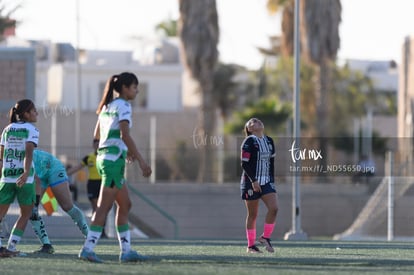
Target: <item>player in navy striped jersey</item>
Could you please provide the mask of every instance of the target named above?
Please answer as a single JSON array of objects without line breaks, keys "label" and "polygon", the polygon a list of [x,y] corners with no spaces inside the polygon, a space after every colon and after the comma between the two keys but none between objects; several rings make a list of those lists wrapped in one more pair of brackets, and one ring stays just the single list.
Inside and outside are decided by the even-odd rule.
[{"label": "player in navy striped jersey", "polygon": [[241,165],[243,169],[241,180],[241,196],[245,203],[247,211],[246,226],[246,233],[248,245],[247,250],[248,253],[262,253],[255,244],[256,238],[256,221],[258,214],[260,198],[263,201],[267,208],[263,233],[259,238],[259,242],[263,244],[268,252],[275,252],[270,241],[270,237],[274,230],[278,207],[274,176],[274,170],[275,148],[274,143],[272,138],[264,134],[264,125],[258,118],[252,118],[245,124],[245,131],[246,137],[241,146]]}]

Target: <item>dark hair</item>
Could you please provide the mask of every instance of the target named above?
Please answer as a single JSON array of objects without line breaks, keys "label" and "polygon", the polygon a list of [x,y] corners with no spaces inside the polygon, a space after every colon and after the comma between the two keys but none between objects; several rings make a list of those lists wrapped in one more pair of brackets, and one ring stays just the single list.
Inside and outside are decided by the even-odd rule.
[{"label": "dark hair", "polygon": [[118,75],[114,75],[109,78],[106,84],[104,91],[103,96],[100,102],[97,110],[96,113],[99,114],[104,106],[108,105],[114,98],[114,91],[120,94],[122,90],[122,86],[126,86],[128,87],[134,84],[138,85],[139,83],[137,76],[135,74],[128,72],[124,72]]},{"label": "dark hair", "polygon": [[11,108],[9,112],[9,122],[11,123],[23,120],[23,115],[25,112],[29,112],[31,109],[35,107],[34,103],[29,99],[24,99],[17,102],[14,107]]}]

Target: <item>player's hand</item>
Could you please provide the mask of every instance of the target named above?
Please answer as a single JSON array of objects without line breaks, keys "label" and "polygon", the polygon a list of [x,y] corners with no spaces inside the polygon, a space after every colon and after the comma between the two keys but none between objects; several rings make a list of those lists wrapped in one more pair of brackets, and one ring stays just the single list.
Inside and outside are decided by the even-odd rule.
[{"label": "player's hand", "polygon": [[152,169],[151,168],[148,164],[144,162],[140,162],[139,164],[142,171],[142,175],[145,177],[149,177],[152,173]]},{"label": "player's hand", "polygon": [[261,193],[262,191],[261,192],[261,187],[259,183],[259,182],[256,181],[252,183],[253,189],[256,193],[257,192]]},{"label": "player's hand", "polygon": [[26,183],[28,176],[28,174],[26,173],[22,173],[24,174],[20,175],[16,181],[16,185],[19,187],[21,187]]}]

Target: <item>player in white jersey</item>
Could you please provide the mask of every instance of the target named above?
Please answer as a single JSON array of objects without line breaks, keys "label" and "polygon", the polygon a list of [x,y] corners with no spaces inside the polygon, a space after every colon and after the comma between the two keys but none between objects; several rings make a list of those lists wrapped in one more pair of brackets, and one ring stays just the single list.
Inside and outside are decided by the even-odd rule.
[{"label": "player in white jersey", "polygon": [[[106,85],[102,99],[98,107],[97,112],[99,116],[95,129],[94,138],[100,140],[98,149],[97,164],[98,171],[102,177],[102,182],[97,209],[93,217],[85,243],[79,254],[79,258],[85,260],[98,263],[102,262],[93,251],[102,233],[106,217],[114,202],[117,204],[116,222],[117,234],[121,251],[119,258],[120,262],[128,262],[144,260],[147,258],[131,249],[130,238],[130,233],[128,223],[128,217],[131,204],[124,178],[125,164],[126,160],[133,161],[137,160],[144,176],[149,177],[152,172],[150,167],[145,161],[139,152],[129,132],[132,122],[132,112],[130,103],[127,101],[135,99],[138,92],[138,79],[133,73],[125,72],[111,77]],[[120,95],[114,100],[114,94]]]},{"label": "player in white jersey", "polygon": [[2,169],[0,183],[0,222],[7,213],[11,202],[12,204],[16,197],[20,207],[20,214],[15,223],[9,238],[7,248],[2,247],[0,242],[0,256],[6,257],[18,254],[16,246],[20,241],[30,217],[35,199],[33,156],[33,152],[38,143],[39,136],[39,132],[32,123],[37,121],[37,111],[33,102],[28,99],[24,99],[17,102],[15,106],[10,110],[10,124],[5,127],[1,135],[0,148],[0,158]]}]

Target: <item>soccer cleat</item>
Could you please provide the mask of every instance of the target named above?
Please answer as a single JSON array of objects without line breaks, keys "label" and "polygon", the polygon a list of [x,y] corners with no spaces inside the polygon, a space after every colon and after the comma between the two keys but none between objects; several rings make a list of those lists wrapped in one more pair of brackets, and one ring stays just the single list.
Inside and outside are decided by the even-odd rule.
[{"label": "soccer cleat", "polygon": [[38,253],[53,254],[55,252],[53,246],[50,244],[43,244],[39,250],[34,251],[34,253]]},{"label": "soccer cleat", "polygon": [[12,251],[4,247],[0,247],[0,257],[12,257],[16,256],[21,252],[17,251]]},{"label": "soccer cleat", "polygon": [[262,253],[256,245],[253,245],[247,248],[247,253]]},{"label": "soccer cleat", "polygon": [[124,253],[121,252],[119,259],[119,261],[123,263],[127,262],[131,262],[144,261],[149,259],[149,257],[142,255],[137,252],[133,250],[128,251],[130,252]]},{"label": "soccer cleat", "polygon": [[274,251],[274,248],[272,247],[270,238],[266,238],[262,236],[259,238],[259,242],[266,247],[266,250],[271,253],[275,252]]},{"label": "soccer cleat", "polygon": [[99,263],[103,263],[103,261],[99,258],[97,256],[94,251],[86,251],[83,247],[79,254],[79,259],[80,259],[92,262]]}]

